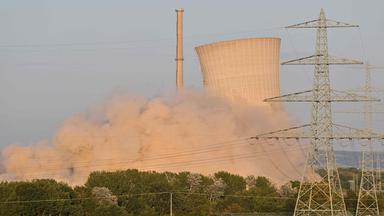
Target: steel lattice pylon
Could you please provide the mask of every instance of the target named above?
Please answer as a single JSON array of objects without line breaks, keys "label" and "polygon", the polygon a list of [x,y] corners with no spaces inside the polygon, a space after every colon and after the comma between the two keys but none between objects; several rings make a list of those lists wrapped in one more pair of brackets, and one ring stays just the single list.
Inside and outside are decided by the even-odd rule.
[{"label": "steel lattice pylon", "polygon": [[[294,215],[346,215],[346,209],[341,188],[339,176],[333,152],[333,146],[330,139],[326,138],[311,139],[311,145],[313,150],[309,151],[308,160],[306,164],[306,168],[299,192]],[[311,119],[312,125],[311,130],[315,137],[329,137],[333,136],[332,125],[331,98],[331,89],[329,75],[328,53],[327,26],[325,15],[322,9],[318,20],[316,42],[316,56],[313,86],[313,98],[316,102],[312,104]],[[324,173],[318,176],[317,174],[319,171]],[[322,98],[329,99],[323,101]],[[316,181],[316,177],[321,178]]]},{"label": "steel lattice pylon", "polygon": [[362,152],[362,156],[361,169],[362,174],[359,189],[358,199],[356,212],[356,216],[379,216],[379,212],[377,196],[376,182],[374,172],[374,168],[373,166],[374,162],[372,148],[372,144],[370,140],[368,140]]},{"label": "steel lattice pylon", "polygon": [[[368,140],[366,144],[362,145],[362,149],[361,176],[356,213],[356,216],[379,216],[379,210],[378,206],[376,180],[374,170],[374,161],[372,145],[372,141]],[[364,105],[364,117],[366,128],[367,133],[372,133],[372,118],[373,106],[372,102],[366,102]],[[366,64],[366,78],[365,82],[364,91],[366,96],[372,96],[372,88],[370,67],[369,64]]]},{"label": "steel lattice pylon", "polygon": [[[379,215],[377,200],[377,193],[382,192],[381,171],[381,154],[379,153],[375,154],[372,147],[372,141],[369,141],[362,146],[361,169],[362,174],[361,177],[357,210],[357,215]],[[353,109],[338,111],[338,113],[357,113],[359,114],[364,113],[364,117],[366,129],[365,129],[367,134],[372,133],[372,118],[374,113],[384,113],[383,107],[377,106],[379,104],[373,104],[372,101],[366,101],[363,110],[357,109]],[[365,84],[363,88],[355,89],[350,91],[357,92],[364,92],[365,96],[371,97],[376,92],[383,92],[384,90],[375,88],[372,84],[371,70],[383,70],[384,66],[375,66],[371,65],[366,61],[364,66],[365,72]],[[350,69],[362,69],[364,68],[350,67]],[[376,167],[374,166],[376,162]]]},{"label": "steel lattice pylon", "polygon": [[[316,50],[315,55],[285,62],[281,65],[313,65],[315,66],[312,90],[270,98],[265,100],[268,102],[311,102],[311,123],[306,125],[281,130],[252,137],[254,139],[309,139],[311,146],[306,161],[305,168],[298,195],[294,215],[297,216],[346,216],[347,214],[333,149],[333,140],[344,139],[364,139],[368,140],[373,138],[384,139],[381,135],[366,132],[366,131],[338,125],[332,122],[332,117],[331,102],[340,102],[376,101],[376,99],[366,96],[361,96],[344,92],[339,92],[331,89],[329,74],[329,65],[352,64],[362,64],[362,62],[329,56],[328,51],[327,28],[348,27],[357,27],[359,26],[326,19],[323,8],[318,19],[286,27],[288,28],[317,28],[316,43]],[[350,133],[335,133],[335,128],[347,129]],[[304,128],[309,128],[309,133],[302,133]]]}]

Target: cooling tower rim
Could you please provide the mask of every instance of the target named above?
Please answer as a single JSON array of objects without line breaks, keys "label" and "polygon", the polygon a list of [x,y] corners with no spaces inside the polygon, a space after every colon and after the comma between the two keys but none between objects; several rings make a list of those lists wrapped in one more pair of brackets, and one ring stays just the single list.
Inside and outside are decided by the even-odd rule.
[{"label": "cooling tower rim", "polygon": [[196,47],[195,48],[196,50],[201,49],[208,47],[222,46],[222,45],[234,43],[238,42],[251,41],[266,41],[264,40],[271,41],[281,41],[281,38],[277,37],[253,37],[249,38],[243,38],[228,40],[219,41],[211,43],[203,44]]}]

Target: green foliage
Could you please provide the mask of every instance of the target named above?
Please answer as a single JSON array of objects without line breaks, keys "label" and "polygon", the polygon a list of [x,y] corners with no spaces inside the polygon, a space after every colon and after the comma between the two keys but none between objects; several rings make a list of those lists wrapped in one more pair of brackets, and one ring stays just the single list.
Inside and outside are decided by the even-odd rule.
[{"label": "green foliage", "polygon": [[[95,172],[90,175],[85,185],[73,188],[63,183],[59,183],[53,180],[36,180],[29,182],[0,182],[0,216],[27,215],[93,216],[124,215],[122,216],[139,215],[150,216],[169,215],[170,207],[170,196],[172,192],[173,208],[174,215],[192,216],[217,215],[229,215],[233,213],[256,212],[293,212],[300,182],[296,181],[288,182],[278,188],[267,178],[251,176],[245,177],[222,171],[209,176],[187,172],[173,173],[167,172],[163,173],[153,172],[147,172],[131,169],[131,170],[111,172]],[[350,189],[348,181],[356,177],[359,172],[355,169],[342,169],[340,172],[343,189],[345,193],[345,201],[349,211],[354,212],[356,205],[356,193]],[[379,207],[384,206],[384,197],[379,197]]]},{"label": "green foliage", "polygon": [[102,206],[98,206],[94,211],[92,215],[97,216],[130,216],[124,208],[118,206],[110,205],[100,205]]},{"label": "green foliage", "polygon": [[221,171],[214,174],[214,175],[217,179],[221,179],[224,181],[225,187],[224,194],[232,194],[241,193],[245,191],[246,187],[246,183],[244,178],[238,175],[231,174],[227,172]]},{"label": "green foliage", "polygon": [[[31,182],[4,182],[0,183],[0,202],[9,202],[0,204],[0,215],[6,216],[7,215],[73,215],[80,210],[75,200],[70,200],[76,198],[76,193],[68,185],[51,180],[35,180]],[[57,202],[53,202],[52,200],[59,200],[64,199],[63,201]],[[38,202],[26,202],[24,201],[39,200]]]}]

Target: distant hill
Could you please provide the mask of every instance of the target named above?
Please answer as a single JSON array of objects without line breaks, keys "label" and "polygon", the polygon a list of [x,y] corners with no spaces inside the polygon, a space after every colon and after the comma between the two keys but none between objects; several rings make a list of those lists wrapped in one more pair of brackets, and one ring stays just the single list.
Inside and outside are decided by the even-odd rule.
[{"label": "distant hill", "polygon": [[[361,156],[361,152],[359,151],[335,151],[336,163],[341,167],[348,167],[359,168],[360,166]],[[375,153],[375,157],[376,159],[378,154],[382,159],[384,156],[384,152],[379,152],[381,153]],[[381,161],[381,167],[383,167],[383,161]]]}]

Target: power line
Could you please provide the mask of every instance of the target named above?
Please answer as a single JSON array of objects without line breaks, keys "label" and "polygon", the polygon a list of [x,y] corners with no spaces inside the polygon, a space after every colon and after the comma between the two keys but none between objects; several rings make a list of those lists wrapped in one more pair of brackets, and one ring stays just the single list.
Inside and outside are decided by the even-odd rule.
[{"label": "power line", "polygon": [[[0,202],[0,204],[19,204],[30,203],[51,202],[57,202],[74,201],[89,200],[95,198],[93,197],[81,197],[77,198],[73,198],[51,199],[22,200],[8,201],[4,201]],[[210,193],[200,193],[192,192],[172,191],[166,191],[162,192],[155,192],[139,193],[127,194],[117,195],[113,195],[119,198],[138,196],[161,195],[173,193],[174,194],[193,195],[204,196],[208,196],[212,194]],[[291,200],[295,200],[296,198],[295,197],[279,196],[270,196],[262,195],[264,196],[252,195],[247,195],[225,194],[220,194],[220,197],[224,197],[245,198],[270,199]],[[347,200],[355,201],[358,199],[352,198],[348,199],[344,199]],[[380,200],[384,200],[384,198],[382,199],[378,199]]]},{"label": "power line", "polygon": [[[165,37],[163,38],[142,39],[138,39],[123,41],[109,41],[87,42],[78,42],[58,43],[36,44],[0,44],[0,48],[23,48],[44,47],[70,47],[79,46],[102,45],[112,45],[133,44],[151,42],[167,41],[172,42],[175,40],[175,37]],[[187,39],[211,37],[212,36],[222,36],[234,34],[245,33],[257,33],[261,31],[283,29],[283,27],[273,27],[269,28],[262,28],[249,30],[229,32],[228,31],[219,33],[201,34],[189,35],[183,37]]]},{"label": "power line", "polygon": [[[151,170],[156,169],[179,168],[207,164],[207,163],[228,162],[229,159],[237,159],[235,160],[244,159],[248,159],[262,157],[266,157],[265,151],[261,151],[257,152],[249,153],[233,155],[228,155],[216,157],[212,157],[207,159],[202,160],[200,159],[196,160],[192,160],[177,162],[170,162],[159,164],[154,165],[150,165],[139,167],[139,169],[147,169]],[[60,174],[63,172],[45,172],[48,170],[56,171],[60,170],[64,171],[69,169],[67,168],[58,168],[54,169],[44,169],[44,171],[37,171],[25,172],[28,173],[33,173],[36,175],[22,175],[25,177],[31,177],[36,176],[40,177],[42,173],[43,174],[48,175]],[[119,165],[119,164],[123,165],[129,162],[125,161],[121,162],[118,162],[110,164],[93,165],[85,166],[76,166],[73,168],[77,168],[102,167],[114,165]],[[292,149],[286,151],[294,151],[303,150],[300,148]],[[268,152],[281,152],[280,150],[270,151]],[[281,172],[280,168],[276,170]],[[115,170],[122,170],[120,168]],[[80,176],[78,173],[76,176]],[[211,152],[216,152],[215,150]],[[83,176],[89,176],[88,175]]]},{"label": "power line", "polygon": [[[282,149],[281,147],[266,151],[262,142],[259,142],[262,151],[257,151],[257,152],[241,154],[233,155],[227,155],[204,159],[204,160],[199,159],[175,162],[169,162],[160,164],[152,165],[151,164],[144,166],[138,168],[141,169],[148,169],[146,170],[155,169],[180,168],[200,165],[209,163],[226,162],[231,159],[248,159],[262,157],[267,157],[272,160],[270,156],[267,155],[270,153],[283,153],[287,160],[289,161],[288,152],[300,152],[304,153],[307,149],[303,149],[302,144],[296,144],[299,146],[286,150]],[[95,164],[88,164],[76,166],[61,168],[57,167],[53,167],[49,168],[45,167],[43,171],[34,171],[26,172],[34,175],[22,175],[25,177],[41,176],[43,174],[47,175],[62,174],[62,172],[46,172],[49,171],[65,171],[70,169],[79,170],[83,168],[91,168],[111,166],[122,165],[133,163],[134,164],[135,160],[125,160],[107,159],[113,163]],[[147,158],[140,161],[141,162],[179,158],[183,159],[183,156],[190,156],[197,155],[197,153],[211,153],[219,151],[217,148],[210,148],[203,151],[192,151],[187,154],[183,154],[177,153],[164,155],[161,157],[157,157]],[[277,171],[284,176],[290,179],[293,179],[280,169],[277,164],[273,163],[272,166],[274,166]],[[247,143],[242,143],[241,145],[237,145],[238,147],[242,146],[251,145]],[[288,161],[293,168],[295,169],[295,165],[291,162]],[[268,141],[263,144],[267,143],[271,145]],[[301,172],[296,170],[298,174]],[[115,170],[122,170],[119,168]],[[223,146],[219,146],[220,149]],[[80,176],[77,173],[76,176]]]},{"label": "power line", "polygon": [[[272,157],[268,156],[268,158],[271,163],[275,169],[279,171],[279,172],[283,174],[283,176],[284,176],[289,179],[292,179],[292,177],[288,175],[276,165],[274,160],[270,158]],[[268,155],[268,151],[267,153],[264,148],[262,142],[261,145],[260,145],[263,151],[266,155]],[[292,164],[290,165],[294,167]],[[300,173],[298,173],[299,175],[300,177]],[[286,153],[285,154],[286,156]]]},{"label": "power line", "polygon": [[[157,152],[156,156],[151,158],[146,158],[146,160],[154,160],[161,159],[183,156],[187,156],[199,153],[209,153],[218,149],[223,149],[224,151],[223,147],[227,147],[228,146],[232,148],[234,148],[253,145],[255,143],[249,143],[247,138],[238,138],[240,139],[235,139],[228,141],[219,142],[211,144],[206,144],[194,146],[192,149],[180,151],[171,153],[159,154],[159,152]],[[116,160],[116,158],[102,158],[104,159],[92,160],[95,161],[107,161]],[[46,163],[50,162],[54,162],[58,160],[57,158],[53,159],[45,159],[42,161]],[[85,160],[81,161],[78,161],[74,160],[73,163],[88,163],[90,162]],[[133,159],[128,161],[128,162],[132,162],[136,160],[137,159]],[[166,148],[165,151],[169,151]],[[260,141],[256,143],[261,143]],[[113,141],[111,142],[115,142],[117,141]],[[267,142],[270,144],[272,143]],[[266,142],[268,141],[263,141]]]},{"label": "power line", "polygon": [[[6,201],[0,202],[0,204],[17,204],[30,203],[51,202],[58,202],[88,200],[95,198],[93,197],[81,197],[77,198],[72,198],[54,199],[50,199],[30,200],[26,200]],[[204,196],[212,195],[209,193],[204,193],[184,192],[178,191],[174,192],[174,191],[170,192],[166,191],[168,192],[156,192],[140,193],[130,194],[114,195],[119,198],[135,196],[159,195],[160,195],[173,193],[174,194],[195,195]],[[226,194],[222,195],[220,193],[220,197],[228,197],[249,198],[270,199],[295,199],[294,197],[272,196],[263,196],[241,195],[230,195],[232,194],[224,195]]]},{"label": "power line", "polygon": [[[327,28],[334,28],[357,27],[359,26],[332,20],[326,18],[322,8],[318,19],[308,21],[288,26],[285,28],[313,28],[317,29],[315,54],[310,56],[288,61],[282,63],[282,65],[314,65],[314,71],[313,86],[312,90],[299,92],[266,99],[265,102],[311,102],[311,123],[303,126],[289,128],[255,136],[255,139],[270,139],[277,138],[286,139],[290,138],[303,139],[310,139],[311,143],[311,148],[305,164],[305,170],[303,174],[295,209],[294,215],[319,214],[346,215],[346,209],[338,171],[335,159],[333,141],[340,138],[359,139],[364,136],[370,139],[374,138],[376,134],[370,133],[367,135],[364,131],[334,124],[332,120],[331,103],[345,101],[345,102],[370,101],[375,99],[332,90],[330,81],[329,70],[329,65],[358,64],[363,64],[359,61],[330,56],[328,52],[328,41]],[[343,130],[354,131],[352,134],[340,133],[335,134],[334,128]],[[309,127],[309,135],[299,131]],[[320,170],[324,170],[324,172],[317,172]],[[356,136],[359,132],[361,136]]]},{"label": "power line", "polygon": [[[236,139],[228,141],[219,142],[211,144],[201,145],[195,146],[191,149],[186,151],[185,150],[180,152],[173,153],[157,154],[160,152],[157,152],[156,157],[163,156],[171,156],[177,154],[182,154],[205,150],[209,149],[222,148],[224,144],[224,146],[229,145],[233,145],[237,143],[241,143],[239,144],[246,142],[247,139],[245,138],[239,138],[241,139]],[[59,160],[56,158],[54,159],[50,159],[48,160],[44,159],[43,161],[47,163],[48,162],[53,162]],[[114,160],[117,158],[104,158],[97,161],[103,161]],[[83,162],[86,163],[90,161],[78,161],[75,160],[72,162],[77,163],[81,163]],[[114,140],[110,142],[117,142]],[[140,136],[136,137],[139,138],[140,138]],[[166,151],[168,151],[167,148]],[[95,136],[90,136],[93,137]]]}]

